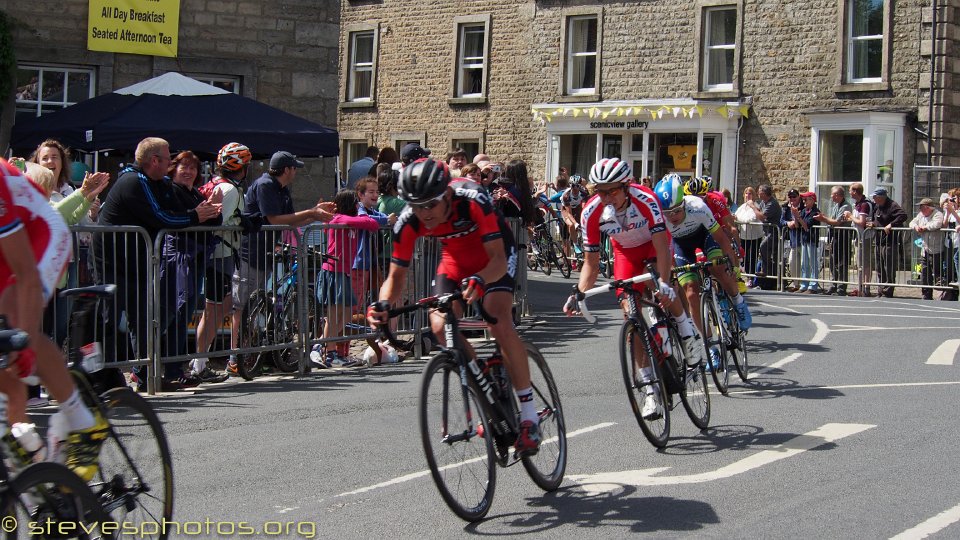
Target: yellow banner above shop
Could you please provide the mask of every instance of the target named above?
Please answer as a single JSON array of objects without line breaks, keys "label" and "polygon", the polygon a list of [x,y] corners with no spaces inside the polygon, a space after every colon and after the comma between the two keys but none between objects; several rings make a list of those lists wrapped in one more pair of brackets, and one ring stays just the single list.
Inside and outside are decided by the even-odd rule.
[{"label": "yellow banner above shop", "polygon": [[88,50],[98,51],[173,57],[177,57],[180,0],[89,0],[88,27]]},{"label": "yellow banner above shop", "polygon": [[727,118],[732,118],[739,115],[745,118],[749,117],[750,105],[703,105],[681,106],[675,105],[641,106],[635,105],[626,108],[622,105],[612,105],[608,106],[590,105],[585,107],[567,106],[533,108],[532,112],[534,119],[542,123],[551,122],[554,118],[570,116],[577,117],[582,114],[590,118],[598,118],[604,120],[613,117],[649,116],[652,121],[667,118],[692,118],[696,116],[701,118],[708,114],[714,114]]}]

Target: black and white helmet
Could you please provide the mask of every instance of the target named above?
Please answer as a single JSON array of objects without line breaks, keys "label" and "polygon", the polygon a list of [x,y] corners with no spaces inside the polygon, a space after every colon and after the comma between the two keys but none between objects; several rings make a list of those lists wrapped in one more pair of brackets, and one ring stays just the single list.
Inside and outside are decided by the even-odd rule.
[{"label": "black and white helmet", "polygon": [[594,164],[590,172],[590,182],[596,184],[624,183],[632,176],[632,171],[629,164],[617,158],[604,158]]},{"label": "black and white helmet", "polygon": [[449,169],[446,163],[429,158],[422,158],[402,168],[400,175],[398,186],[399,197],[406,202],[415,204],[427,202],[438,197],[444,193],[451,180]]}]

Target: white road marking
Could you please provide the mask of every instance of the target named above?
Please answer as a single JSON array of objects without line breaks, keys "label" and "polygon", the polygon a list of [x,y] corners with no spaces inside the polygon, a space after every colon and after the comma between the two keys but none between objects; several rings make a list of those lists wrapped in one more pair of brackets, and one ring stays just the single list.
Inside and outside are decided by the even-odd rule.
[{"label": "white road marking", "polygon": [[814,337],[810,340],[809,344],[819,344],[826,338],[830,331],[830,330],[826,323],[818,319],[811,319],[815,326],[816,330]]},{"label": "white road marking", "polygon": [[871,388],[892,388],[909,387],[932,386],[951,386],[960,385],[960,381],[944,381],[940,382],[924,382],[902,383],[887,383],[859,384],[828,386],[809,386],[793,388],[765,389],[735,391],[731,391],[729,395],[771,393],[786,393],[803,391],[824,390],[858,389]]},{"label": "white road marking", "polygon": [[928,365],[953,365],[955,356],[960,349],[960,339],[945,340],[930,356],[925,363]]},{"label": "white road marking", "polygon": [[[960,320],[960,317],[935,317],[928,315],[915,315],[893,314],[882,314],[872,313],[868,315],[872,318],[877,317],[915,318],[921,318],[927,320]],[[851,313],[847,312],[840,312],[836,313],[828,312],[817,313],[820,315],[826,315],[851,316]]]},{"label": "white road marking", "polygon": [[794,353],[778,361],[768,365],[759,367],[755,372],[761,372],[771,370],[778,369],[796,360],[802,356],[802,353]]},{"label": "white road marking", "polygon": [[798,314],[802,312],[780,305],[777,305],[765,302],[752,302],[757,305],[761,305],[776,309],[790,312]]},{"label": "white road marking", "polygon": [[615,491],[625,486],[647,486],[703,483],[732,477],[787,458],[792,457],[825,444],[868,430],[877,426],[869,424],[852,424],[828,423],[813,431],[795,437],[773,448],[764,450],[718,469],[704,473],[676,476],[654,476],[669,469],[665,467],[627,471],[579,475],[568,475],[569,479],[580,484],[580,488],[591,495]]},{"label": "white road marking", "polygon": [[921,523],[916,526],[901,533],[891,538],[891,540],[908,540],[923,539],[940,531],[952,524],[960,521],[960,505],[957,505]]},{"label": "white road marking", "polygon": [[[430,475],[430,469],[405,475],[373,485],[346,492],[336,495],[336,497],[342,497],[360,494],[421,478]],[[613,422],[605,422],[567,433],[566,438],[569,439],[617,424]],[[442,470],[451,469],[482,460],[487,458],[484,456],[445,466],[440,469]],[[555,443],[557,439],[555,437],[542,442],[541,444],[546,444]]]},{"label": "white road marking", "polygon": [[948,326],[929,326],[907,327],[897,326],[899,327],[879,327],[869,326],[847,325],[839,325],[839,324],[832,327],[831,332],[864,331],[875,331],[906,330],[910,331],[919,330],[937,330],[941,329],[952,330],[956,330],[956,325]]}]

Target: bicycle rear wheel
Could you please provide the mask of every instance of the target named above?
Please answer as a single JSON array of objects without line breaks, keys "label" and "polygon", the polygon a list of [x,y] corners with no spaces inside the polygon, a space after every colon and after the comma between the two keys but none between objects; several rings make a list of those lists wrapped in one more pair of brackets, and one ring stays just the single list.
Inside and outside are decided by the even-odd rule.
[{"label": "bicycle rear wheel", "polygon": [[[623,378],[630,404],[641,430],[650,443],[659,448],[665,447],[669,438],[670,426],[670,410],[667,392],[659,363],[649,357],[648,364],[652,369],[652,380],[644,381],[635,358],[635,352],[638,348],[647,352],[648,357],[654,346],[649,339],[649,333],[645,327],[636,325],[632,320],[626,320],[622,326],[619,348]],[[659,404],[654,414],[647,418],[642,415],[643,402],[649,392],[657,395]]]},{"label": "bicycle rear wheel", "polygon": [[297,315],[297,291],[291,291],[288,296],[282,312],[276,322],[276,342],[291,343],[297,343],[298,347],[282,349],[274,352],[272,356],[273,363],[280,372],[291,373],[297,371],[299,367],[299,356],[296,351],[299,347],[299,319]]},{"label": "bicycle rear wheel", "polygon": [[492,503],[496,482],[496,460],[492,431],[473,389],[462,385],[459,365],[449,354],[440,353],[429,361],[424,371],[421,386],[419,408],[421,439],[430,471],[443,499],[453,512],[461,518],[470,522],[482,519],[488,512]]},{"label": "bicycle rear wheel", "polygon": [[722,395],[728,395],[731,362],[727,342],[723,339],[721,326],[723,323],[718,314],[714,303],[715,297],[711,294],[701,296],[701,319],[703,323],[704,333],[703,339],[708,353],[708,362],[713,362],[709,351],[716,350],[720,360],[718,366],[711,366],[711,374],[715,385]]},{"label": "bicycle rear wheel", "polygon": [[18,474],[6,487],[2,497],[3,531],[6,539],[47,538],[66,538],[89,539],[108,537],[100,534],[98,524],[113,520],[102,508],[94,494],[85,483],[64,465],[47,462],[31,465]]},{"label": "bicycle rear wheel", "polygon": [[739,377],[744,382],[748,382],[749,376],[749,362],[746,339],[746,332],[741,329],[735,313],[731,312],[729,328],[731,335],[731,341],[730,352]]},{"label": "bicycle rear wheel", "polygon": [[[263,290],[258,290],[251,294],[244,306],[241,319],[243,326],[240,332],[240,348],[257,347],[271,344],[272,308],[272,303]],[[247,353],[238,355],[238,372],[246,380],[251,380],[260,374],[261,367],[265,357],[272,353],[260,351]]]},{"label": "bicycle rear wheel", "polygon": [[552,252],[552,242],[545,234],[538,237],[538,261],[540,269],[545,275],[549,276],[552,271],[551,265],[553,264],[554,260]]},{"label": "bicycle rear wheel", "polygon": [[672,369],[677,369],[683,379],[683,387],[680,394],[683,405],[691,421],[700,429],[706,429],[709,425],[711,410],[710,398],[706,380],[706,375],[703,365],[688,366],[686,361],[678,351],[682,351],[679,336],[675,327],[671,323],[668,327],[668,333],[674,355],[668,361],[677,363]]},{"label": "bicycle rear wheel", "polygon": [[[146,400],[128,388],[117,388],[104,393],[101,398],[112,432],[101,449],[99,471],[90,484],[98,499],[113,521],[120,523],[160,523],[172,520],[174,500],[174,489],[171,454],[163,428],[155,412]],[[168,536],[162,529],[155,535],[145,537],[163,539]]]},{"label": "bicycle rear wheel", "polygon": [[528,362],[530,366],[531,385],[538,410],[541,445],[537,454],[523,457],[522,462],[531,479],[541,488],[547,491],[554,491],[562,484],[567,458],[567,446],[565,424],[559,393],[554,379],[545,359],[538,349],[531,344],[526,344]]},{"label": "bicycle rear wheel", "polygon": [[549,254],[553,264],[554,264],[563,276],[565,278],[569,278],[572,271],[572,265],[570,261],[563,253],[561,248],[552,238],[548,238],[546,242],[549,250]]}]

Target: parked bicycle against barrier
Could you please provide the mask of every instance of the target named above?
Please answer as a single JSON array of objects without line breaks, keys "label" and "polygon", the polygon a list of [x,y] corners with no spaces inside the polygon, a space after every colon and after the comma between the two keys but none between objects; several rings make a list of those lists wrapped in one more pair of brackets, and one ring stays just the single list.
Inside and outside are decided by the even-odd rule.
[{"label": "parked bicycle against barrier", "polygon": [[[155,523],[172,520],[174,500],[172,459],[167,439],[160,420],[149,403],[125,384],[117,370],[106,370],[101,346],[96,337],[99,300],[112,298],[116,291],[115,285],[99,285],[65,290],[59,296],[74,298],[68,339],[65,345],[70,370],[84,403],[108,422],[108,434],[100,452],[98,472],[89,484],[102,507],[118,523]],[[166,531],[160,530],[155,538],[167,538]]]},{"label": "parked bicycle against barrier", "polygon": [[[647,273],[622,280],[618,280],[584,291],[584,299],[579,302],[579,310],[588,322],[595,323],[596,319],[588,310],[586,298],[623,288],[628,306],[628,315],[623,324],[620,336],[619,349],[623,379],[631,407],[642,431],[651,444],[659,448],[666,446],[670,430],[670,412],[675,406],[672,395],[678,395],[691,421],[700,429],[706,429],[709,424],[711,408],[703,363],[687,364],[676,325],[648,290],[641,295],[630,286],[636,283],[651,282],[654,290],[659,290],[659,274],[648,264]],[[654,394],[658,409],[645,416],[641,408],[648,394]],[[640,371],[651,367],[646,376]],[[645,355],[645,359],[638,354],[641,350]]]},{"label": "parked bicycle against barrier", "polygon": [[563,223],[554,219],[534,226],[527,257],[528,268],[532,270],[540,269],[545,275],[550,275],[552,267],[556,267],[565,278],[569,278],[572,270],[572,265],[550,233],[551,223]]},{"label": "parked bicycle against barrier", "polygon": [[[80,539],[113,538],[100,532],[98,525],[113,519],[104,510],[95,494],[84,481],[62,464],[49,462],[31,463],[32,455],[15,453],[12,448],[21,448],[17,442],[9,443],[0,445],[0,459],[4,463],[0,468],[0,518],[6,538],[75,538]],[[15,329],[9,329],[4,320],[0,325],[0,370],[7,367],[7,354],[24,349],[28,343],[28,337],[25,332]],[[6,431],[6,396],[3,396],[2,419],[3,430]]]},{"label": "parked bicycle against barrier", "polygon": [[[526,345],[534,399],[539,405],[538,414],[542,443],[536,455],[511,455],[510,447],[518,436],[520,407],[498,346],[487,358],[470,358],[465,352],[453,304],[463,303],[461,290],[450,294],[425,298],[411,305],[387,310],[389,318],[416,311],[436,310],[445,317],[446,346],[433,356],[424,369],[419,402],[419,415],[422,444],[433,479],[447,505],[463,520],[476,521],[487,515],[492,503],[496,482],[496,466],[507,467],[521,462],[533,481],[544,490],[553,491],[561,485],[566,465],[567,451],[565,423],[559,394],[551,372],[542,354],[531,343]],[[387,323],[378,328],[390,342],[398,345]],[[489,324],[497,324],[477,303],[481,315]],[[388,306],[378,305],[378,309],[385,310]]]},{"label": "parked bicycle against barrier", "polygon": [[[267,347],[277,343],[299,343],[300,331],[297,302],[299,260],[297,247],[287,243],[277,243],[278,255],[285,272],[276,282],[275,294],[261,289],[253,292],[243,307],[242,316],[245,325],[240,334],[240,346],[244,348]],[[296,371],[299,366],[299,355],[295,352],[303,347],[298,346],[275,350],[265,349],[239,355],[238,372],[246,380],[251,380],[262,373],[266,361],[270,360],[279,371],[289,373]],[[310,300],[314,297],[316,272],[325,261],[337,259],[310,246],[306,246],[307,279],[305,290],[308,296],[306,321],[308,330],[316,330],[322,326],[322,317],[318,319],[315,308],[316,303]]]},{"label": "parked bicycle against barrier", "polygon": [[749,374],[748,359],[746,349],[746,331],[741,330],[732,301],[708,269],[716,264],[725,265],[729,270],[729,260],[726,256],[713,261],[698,262],[674,268],[674,275],[690,272],[695,273],[700,284],[700,313],[703,326],[703,340],[712,364],[715,354],[717,359],[716,364],[710,366],[711,375],[718,390],[724,395],[728,395],[730,372],[735,368],[742,381],[746,382]]}]

